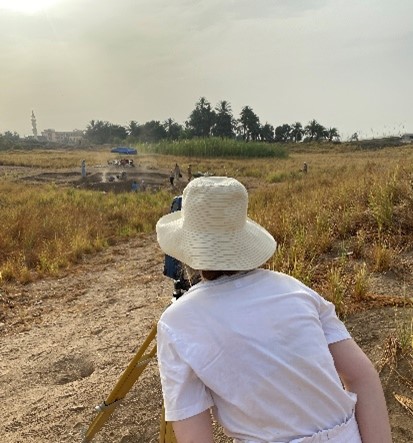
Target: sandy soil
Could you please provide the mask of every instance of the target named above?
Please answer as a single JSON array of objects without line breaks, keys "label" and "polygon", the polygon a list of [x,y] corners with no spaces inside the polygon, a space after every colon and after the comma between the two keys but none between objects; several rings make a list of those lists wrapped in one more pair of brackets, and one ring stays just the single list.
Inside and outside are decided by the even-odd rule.
[{"label": "sandy soil", "polygon": [[[152,166],[143,162],[138,163],[134,166],[118,166],[114,164],[87,166],[85,179],[81,177],[80,168],[56,171],[24,167],[18,167],[0,166],[0,176],[5,174],[14,175],[17,179],[31,183],[54,183],[58,185],[67,185],[79,188],[88,189],[105,192],[126,192],[130,191],[134,180],[141,185],[142,180],[147,191],[154,191],[164,188],[170,188],[168,171],[154,170]],[[177,185],[182,188],[185,178],[183,178]]]},{"label": "sandy soil", "polygon": [[[143,235],[135,239],[112,247],[93,257],[88,257],[66,275],[56,279],[46,279],[25,286],[15,285],[0,288],[0,434],[3,443],[81,442],[85,432],[96,414],[94,407],[106,399],[118,379],[171,299],[172,287],[171,281],[162,275],[163,256],[156,243],[154,235]],[[148,366],[126,397],[93,440],[97,442],[153,443],[159,440],[159,421],[162,403],[160,386],[155,359]],[[373,303],[369,310],[355,314],[344,320],[358,342],[375,363],[381,359],[389,336],[394,336],[396,322],[403,316],[411,315],[411,310],[377,303],[378,307]],[[413,368],[407,359],[399,359],[397,366],[383,368],[381,374],[390,413],[394,443],[413,442],[413,416],[394,398],[394,393],[413,397]],[[401,296],[412,293],[413,287],[398,277],[382,275],[374,277],[372,293]],[[164,185],[168,175],[163,174],[160,180],[154,178],[154,185]],[[221,443],[230,441],[217,429],[217,440]]]}]

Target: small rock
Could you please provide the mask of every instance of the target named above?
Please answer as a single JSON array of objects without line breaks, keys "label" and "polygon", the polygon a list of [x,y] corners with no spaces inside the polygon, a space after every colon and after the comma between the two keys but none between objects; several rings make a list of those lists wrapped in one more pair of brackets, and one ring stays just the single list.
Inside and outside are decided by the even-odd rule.
[{"label": "small rock", "polygon": [[76,406],[72,406],[70,409],[73,411],[81,411],[85,409],[86,407],[82,405],[74,405]]}]

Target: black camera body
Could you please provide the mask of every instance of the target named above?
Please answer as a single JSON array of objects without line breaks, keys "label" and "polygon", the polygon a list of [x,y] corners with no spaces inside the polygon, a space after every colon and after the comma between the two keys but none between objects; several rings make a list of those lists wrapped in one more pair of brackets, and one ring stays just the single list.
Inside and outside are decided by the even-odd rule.
[{"label": "black camera body", "polygon": [[[191,284],[185,273],[184,267],[182,263],[178,260],[168,255],[165,255],[164,265],[164,269],[163,274],[170,278],[174,281],[174,285],[173,296],[176,300],[180,297],[190,288]],[[172,202],[170,212],[174,212],[178,211],[182,209],[182,196],[175,196]]]}]

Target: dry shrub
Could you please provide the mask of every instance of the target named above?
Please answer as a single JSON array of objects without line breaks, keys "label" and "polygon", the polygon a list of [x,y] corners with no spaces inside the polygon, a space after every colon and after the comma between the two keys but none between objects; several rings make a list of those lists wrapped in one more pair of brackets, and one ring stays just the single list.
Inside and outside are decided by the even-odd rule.
[{"label": "dry shrub", "polygon": [[79,260],[83,255],[97,252],[108,245],[109,239],[133,236],[140,232],[152,232],[156,222],[169,208],[170,195],[162,192],[155,195],[147,193],[116,195],[111,193],[101,194],[91,191],[58,188],[54,186],[23,186],[13,183],[0,183],[0,194],[5,196],[0,207],[0,214],[3,232],[8,234],[1,236],[0,272],[3,280],[17,280],[23,282],[29,281],[34,277],[33,270],[39,275],[57,275],[60,270]]},{"label": "dry shrub", "polygon": [[354,278],[354,282],[352,295],[353,299],[359,302],[366,298],[369,288],[369,274],[367,268],[366,263],[362,263],[356,271]]},{"label": "dry shrub", "polygon": [[[379,372],[387,365],[392,371],[396,369],[399,358],[403,357],[412,358],[413,356],[413,315],[411,309],[407,311],[402,312],[398,310],[395,311],[395,330],[387,337],[383,346],[383,354],[378,364]],[[413,389],[413,385],[410,380],[410,388]]]},{"label": "dry shrub", "polygon": [[357,230],[356,235],[352,238],[351,243],[351,249],[353,253],[354,258],[358,259],[367,257],[366,256],[366,252],[368,244],[368,235],[367,231],[363,228],[361,228]]},{"label": "dry shrub", "polygon": [[378,371],[381,372],[384,367],[388,366],[392,370],[397,369],[398,356],[401,350],[399,340],[398,342],[397,336],[392,334],[388,336],[384,343],[382,356],[378,363]]},{"label": "dry shrub", "polygon": [[383,272],[388,271],[391,267],[394,258],[394,254],[392,250],[387,245],[382,242],[378,242],[372,246],[371,252],[370,254],[372,269],[375,272]]},{"label": "dry shrub", "polygon": [[346,314],[347,308],[345,301],[346,294],[348,293],[348,289],[346,283],[346,279],[342,269],[341,265],[333,265],[327,272],[325,284],[323,290],[323,295],[330,301],[335,305],[337,314],[341,316]]},{"label": "dry shrub", "polygon": [[413,315],[406,319],[401,318],[401,316],[396,309],[396,333],[397,340],[401,351],[404,355],[413,355]]},{"label": "dry shrub", "polygon": [[380,374],[387,366],[388,370],[387,379],[393,378],[393,384],[399,392],[393,392],[394,399],[409,413],[413,416],[413,320],[413,316],[408,313],[404,312],[395,311],[395,331],[387,337],[382,348],[382,356],[377,365]]}]

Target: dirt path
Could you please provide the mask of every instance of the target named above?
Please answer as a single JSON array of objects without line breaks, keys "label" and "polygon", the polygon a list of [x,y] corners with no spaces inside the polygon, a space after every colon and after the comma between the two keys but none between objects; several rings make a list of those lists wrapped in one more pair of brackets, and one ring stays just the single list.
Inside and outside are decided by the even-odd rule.
[{"label": "dirt path", "polygon": [[[170,300],[169,281],[162,276],[162,256],[152,236],[143,236],[126,244],[112,248],[88,261],[72,274],[58,280],[47,280],[16,289],[9,297],[25,320],[20,323],[18,313],[12,320],[12,325],[3,325],[3,332],[8,335],[1,338],[0,377],[1,386],[0,401],[0,434],[3,442],[81,442],[80,434],[94,416],[93,407],[101,402],[107,395],[150,329]],[[146,441],[151,441],[157,429],[158,417],[153,412],[160,411],[161,399],[154,363],[139,383],[143,390],[134,390],[127,405],[120,407],[120,415],[126,417],[127,424],[119,416],[113,420],[117,426],[122,422],[122,429],[115,436],[109,425],[95,441],[129,441],[126,437],[133,434],[134,440],[147,430]],[[34,317],[31,326],[30,311]]]},{"label": "dirt path", "polygon": [[[82,435],[95,415],[94,407],[105,399],[149,331],[171,300],[171,282],[162,275],[163,256],[156,243],[154,235],[144,235],[127,243],[112,247],[94,257],[90,257],[64,278],[45,280],[25,286],[10,287],[0,295],[7,313],[6,320],[0,324],[0,433],[2,443],[82,442]],[[145,371],[137,384],[94,440],[98,443],[116,442],[153,443],[158,441],[159,417],[162,401],[155,360]],[[379,358],[385,338],[394,328],[395,308],[381,308],[358,314],[348,319],[346,323],[356,339],[374,361]],[[388,398],[395,443],[413,442],[412,416],[393,399],[393,391],[400,389],[389,372],[383,372],[382,376]],[[218,435],[217,440],[222,443],[230,440]]]}]

